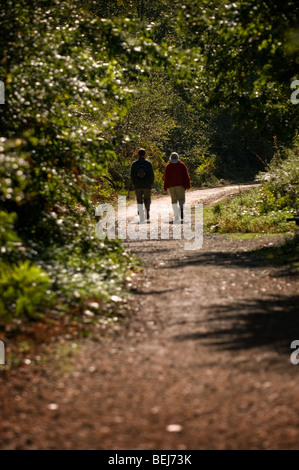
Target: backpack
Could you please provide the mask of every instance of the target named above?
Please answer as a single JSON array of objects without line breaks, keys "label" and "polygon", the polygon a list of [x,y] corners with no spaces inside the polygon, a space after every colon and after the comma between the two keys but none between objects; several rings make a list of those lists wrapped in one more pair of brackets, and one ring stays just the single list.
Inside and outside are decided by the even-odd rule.
[{"label": "backpack", "polygon": [[139,167],[137,171],[137,177],[141,179],[145,178],[145,177],[147,173],[144,165],[143,165]]}]

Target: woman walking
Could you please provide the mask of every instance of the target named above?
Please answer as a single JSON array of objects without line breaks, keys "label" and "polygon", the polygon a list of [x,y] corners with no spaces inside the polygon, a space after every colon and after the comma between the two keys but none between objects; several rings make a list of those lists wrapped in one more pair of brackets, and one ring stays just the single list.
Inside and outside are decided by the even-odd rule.
[{"label": "woman walking", "polygon": [[179,223],[180,217],[183,221],[184,215],[185,191],[191,187],[190,177],[186,165],[180,161],[179,156],[176,152],[173,152],[170,157],[170,161],[167,165],[165,169],[164,176],[164,189],[166,192],[168,188],[170,193],[170,194],[174,212],[174,223]]}]

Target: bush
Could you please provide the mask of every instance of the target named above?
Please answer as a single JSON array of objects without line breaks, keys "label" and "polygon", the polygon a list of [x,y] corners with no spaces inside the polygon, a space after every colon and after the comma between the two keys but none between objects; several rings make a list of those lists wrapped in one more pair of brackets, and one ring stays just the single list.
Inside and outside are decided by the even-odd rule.
[{"label": "bush", "polygon": [[42,314],[43,308],[50,305],[53,300],[53,296],[48,290],[51,281],[48,275],[40,268],[31,264],[28,260],[11,266],[1,263],[0,268],[1,275],[0,280],[0,319],[5,322],[11,320],[16,317],[23,317],[31,319],[37,318]]},{"label": "bush", "polygon": [[[107,299],[123,285],[132,263],[118,242],[101,244],[91,236],[95,228],[90,221],[89,212],[93,212],[93,196],[98,190],[100,199],[108,198],[112,192],[102,182],[107,181],[108,169],[118,171],[114,142],[114,127],[129,109],[129,103],[133,96],[133,89],[129,85],[130,79],[141,77],[144,71],[160,66],[166,59],[163,48],[154,43],[139,24],[122,19],[108,20],[95,15],[81,2],[62,1],[58,10],[56,3],[39,1],[32,10],[29,0],[8,0],[5,14],[0,14],[1,38],[0,78],[5,84],[5,105],[0,106],[0,249],[1,256],[0,317],[7,322],[15,318],[35,319],[56,299],[53,309],[66,309],[89,298]],[[123,172],[119,174],[120,181],[112,191],[123,189]],[[105,103],[111,103],[108,112]]]},{"label": "bush", "polygon": [[257,188],[245,192],[227,202],[218,203],[211,207],[206,209],[205,214],[205,229],[209,232],[234,233],[234,232],[249,233],[273,233],[286,232],[292,230],[292,222],[287,222],[287,218],[292,217],[293,211],[287,208],[272,210],[265,213],[261,198],[263,188]]},{"label": "bush", "polygon": [[294,212],[299,212],[299,148],[295,147],[294,149],[285,149],[283,156],[278,153],[268,168],[268,176],[266,181],[263,185],[261,192],[261,213],[267,213],[273,210],[281,210],[288,209]]},{"label": "bush", "polygon": [[210,231],[229,232],[250,232],[254,233],[263,232],[274,233],[291,231],[294,227],[292,222],[286,220],[298,212],[299,208],[299,149],[296,145],[293,149],[283,149],[279,155],[277,154],[275,160],[269,165],[267,174],[260,174],[259,179],[263,182],[260,187],[241,193],[226,204],[224,203],[217,203],[206,211],[206,230]]},{"label": "bush", "polygon": [[200,159],[200,163],[198,167],[196,168],[195,172],[195,176],[198,184],[202,186],[207,185],[216,184],[218,180],[217,179],[214,174],[214,173],[216,169],[216,158],[213,156],[208,156],[202,155]]}]

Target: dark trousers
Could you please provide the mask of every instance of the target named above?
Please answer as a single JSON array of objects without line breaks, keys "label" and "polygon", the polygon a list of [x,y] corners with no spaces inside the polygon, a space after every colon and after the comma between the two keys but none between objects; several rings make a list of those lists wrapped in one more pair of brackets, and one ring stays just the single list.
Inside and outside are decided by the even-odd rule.
[{"label": "dark trousers", "polygon": [[[146,211],[147,218],[149,218],[150,207],[151,201],[151,189],[149,188],[136,188],[135,191],[137,200],[137,204],[143,206],[143,204],[144,204]],[[143,219],[142,214],[139,213],[139,214]]]}]

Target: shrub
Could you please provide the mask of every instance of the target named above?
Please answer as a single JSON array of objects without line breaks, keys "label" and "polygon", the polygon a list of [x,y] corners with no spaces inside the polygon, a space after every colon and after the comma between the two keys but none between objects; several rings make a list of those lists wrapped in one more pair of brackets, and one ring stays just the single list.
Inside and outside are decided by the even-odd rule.
[{"label": "shrub", "polygon": [[231,232],[266,232],[271,233],[286,232],[292,230],[293,226],[292,222],[286,220],[298,212],[299,208],[299,149],[296,145],[293,149],[283,149],[281,154],[277,154],[273,162],[269,165],[267,174],[260,174],[259,178],[262,183],[260,187],[241,193],[225,204],[224,202],[215,204],[211,209],[206,210],[206,228],[208,231]]},{"label": "shrub", "polygon": [[215,175],[216,167],[216,160],[215,156],[203,155],[198,156],[198,165],[195,171],[194,177],[195,183],[201,186],[206,186],[213,185],[217,184],[218,180]]},{"label": "shrub", "polygon": [[226,202],[218,203],[211,207],[206,209],[205,214],[205,229],[210,232],[235,233],[233,232],[252,233],[258,233],[262,232],[273,233],[286,232],[292,230],[292,223],[286,220],[293,215],[293,210],[287,207],[282,209],[277,208],[273,205],[271,210],[265,211],[265,207],[262,201],[263,188],[256,188],[241,194]]},{"label": "shrub", "polygon": [[32,319],[38,318],[42,313],[43,308],[51,304],[53,297],[48,290],[51,281],[48,275],[40,268],[31,264],[28,260],[11,266],[1,263],[0,268],[1,277],[0,278],[0,319],[4,321],[9,321],[16,317],[26,317]]},{"label": "shrub", "polygon": [[278,153],[268,168],[268,176],[267,181],[263,184],[263,188],[261,192],[262,196],[261,211],[267,213],[272,210],[282,210],[287,208],[295,212],[299,211],[299,148],[295,147],[294,149],[285,149],[285,159]]}]

